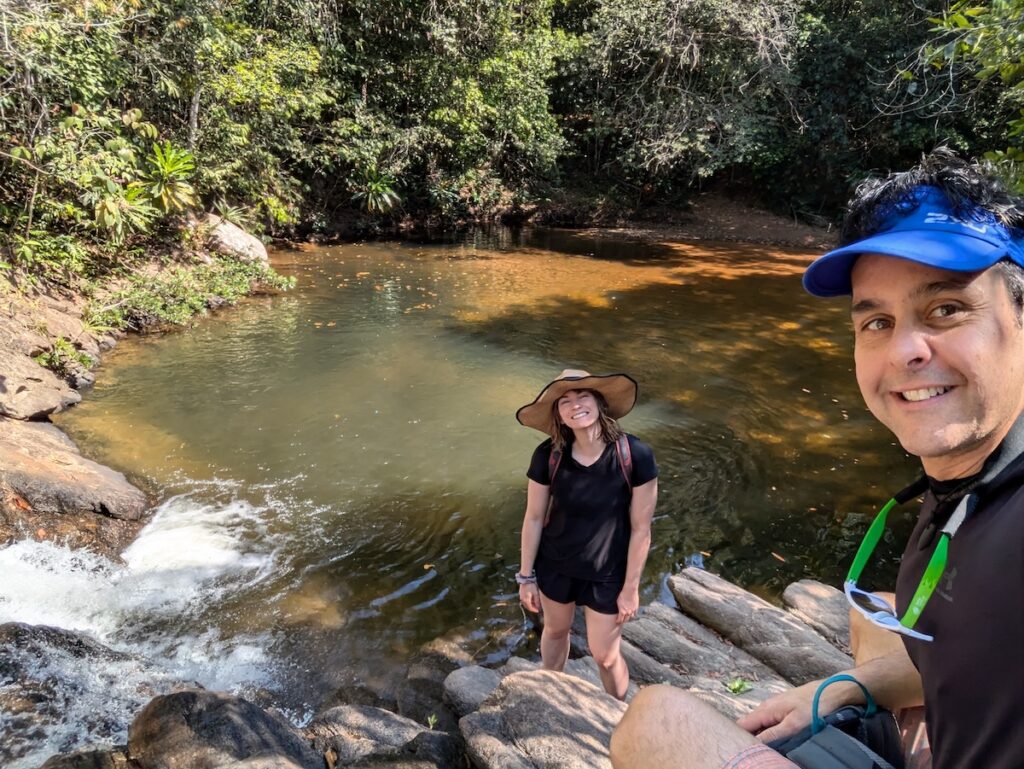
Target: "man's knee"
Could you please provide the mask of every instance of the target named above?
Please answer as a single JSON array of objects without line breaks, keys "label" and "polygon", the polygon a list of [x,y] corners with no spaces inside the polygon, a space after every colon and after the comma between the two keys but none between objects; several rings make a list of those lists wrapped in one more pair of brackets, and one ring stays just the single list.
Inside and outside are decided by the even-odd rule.
[{"label": "man's knee", "polygon": [[640,756],[656,754],[659,743],[665,740],[665,728],[669,723],[677,738],[683,737],[680,733],[692,728],[698,728],[702,720],[699,716],[706,708],[698,699],[680,689],[665,685],[654,685],[642,689],[634,698],[620,722],[612,734],[610,752],[613,767],[620,769],[637,766],[636,762]]}]

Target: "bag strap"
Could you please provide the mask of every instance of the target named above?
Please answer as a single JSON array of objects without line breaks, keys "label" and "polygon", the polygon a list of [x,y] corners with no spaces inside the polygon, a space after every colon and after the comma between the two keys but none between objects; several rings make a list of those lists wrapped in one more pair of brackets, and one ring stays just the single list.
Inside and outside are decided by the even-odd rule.
[{"label": "bag strap", "polygon": [[846,674],[837,674],[826,679],[820,684],[815,693],[812,704],[812,734],[818,734],[826,725],[825,721],[819,716],[819,703],[822,692],[831,684],[844,681],[855,683],[863,691],[866,701],[865,717],[873,716],[878,710],[876,702],[866,687],[853,676]]},{"label": "bag strap", "polygon": [[549,485],[553,484],[555,476],[560,465],[562,457],[562,452],[552,447],[549,456],[548,464],[549,476]]},{"label": "bag strap", "polygon": [[631,494],[633,489],[632,478],[632,460],[631,451],[627,436],[624,432],[616,439],[616,450],[619,466]]}]

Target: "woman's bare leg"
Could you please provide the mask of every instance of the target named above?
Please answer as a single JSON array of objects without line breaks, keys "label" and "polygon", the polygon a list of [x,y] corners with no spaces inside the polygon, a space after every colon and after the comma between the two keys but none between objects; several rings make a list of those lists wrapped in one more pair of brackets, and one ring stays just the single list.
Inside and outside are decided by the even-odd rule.
[{"label": "woman's bare leg", "polygon": [[564,604],[553,601],[540,592],[543,615],[543,627],[541,639],[541,653],[543,669],[561,672],[564,668],[570,649],[570,632],[575,610],[575,603]]},{"label": "woman's bare leg", "polygon": [[585,607],[588,644],[591,654],[595,659],[604,688],[610,694],[620,700],[624,700],[629,684],[629,677],[627,665],[621,653],[621,636],[622,626],[617,621],[617,614],[603,614]]}]

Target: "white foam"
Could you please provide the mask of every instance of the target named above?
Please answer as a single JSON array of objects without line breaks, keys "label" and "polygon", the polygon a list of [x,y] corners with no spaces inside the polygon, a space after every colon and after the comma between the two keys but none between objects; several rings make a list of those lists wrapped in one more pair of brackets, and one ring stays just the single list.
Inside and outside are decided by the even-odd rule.
[{"label": "white foam", "polygon": [[[123,741],[129,720],[148,698],[168,689],[175,681],[196,682],[210,689],[240,692],[272,684],[265,650],[273,643],[269,631],[227,633],[210,627],[205,614],[225,600],[258,585],[276,571],[275,550],[264,519],[272,512],[236,498],[219,505],[185,494],[166,501],[123,555],[124,564],[116,564],[98,555],[43,542],[21,541],[0,550],[0,621],[53,626],[86,634],[115,650],[136,655],[132,661],[114,660],[89,670],[57,651],[38,661],[37,673],[60,683],[58,707],[65,717],[46,728],[46,739],[15,760],[12,769],[34,766],[51,753],[91,744]],[[0,713],[0,735],[11,728],[10,720]]]}]

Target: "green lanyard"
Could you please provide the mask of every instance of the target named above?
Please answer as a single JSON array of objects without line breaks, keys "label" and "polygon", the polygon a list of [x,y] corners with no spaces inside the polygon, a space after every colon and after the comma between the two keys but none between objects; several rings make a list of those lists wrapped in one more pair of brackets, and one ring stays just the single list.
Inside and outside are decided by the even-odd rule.
[{"label": "green lanyard", "polygon": [[[941,531],[940,538],[904,615],[898,622],[905,627],[913,629],[923,610],[937,586],[947,564],[949,543],[963,522],[976,506],[977,495],[970,493],[962,497],[955,510]],[[893,497],[881,508],[865,535],[859,547],[845,581],[855,583],[861,575],[867,562],[881,539],[885,528],[888,515],[892,508],[921,494],[927,487],[927,480],[922,478]]]}]

